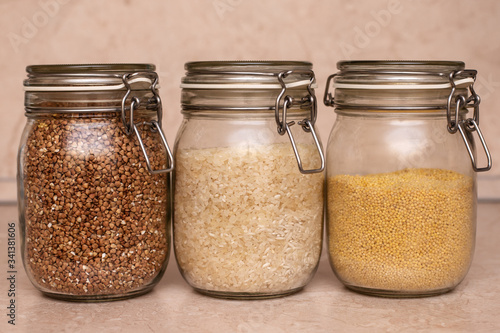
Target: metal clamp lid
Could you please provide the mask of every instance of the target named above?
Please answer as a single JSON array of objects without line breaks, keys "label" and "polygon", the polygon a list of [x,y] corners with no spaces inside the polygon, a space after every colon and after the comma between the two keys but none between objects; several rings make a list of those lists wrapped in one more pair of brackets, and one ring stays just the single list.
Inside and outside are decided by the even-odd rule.
[{"label": "metal clamp lid", "polygon": [[[473,70],[460,69],[449,72],[406,71],[400,70],[362,70],[355,72],[358,74],[379,74],[384,75],[389,74],[393,76],[402,75],[413,75],[417,77],[425,77],[448,78],[448,82],[432,83],[428,82],[408,85],[386,84],[359,84],[355,83],[339,84],[334,83],[335,78],[339,73],[332,74],[327,79],[323,102],[327,106],[335,107],[336,103],[335,99],[330,89],[332,85],[336,88],[369,89],[451,89],[447,99],[446,111],[448,132],[452,134],[460,132],[471,160],[473,170],[477,172],[481,172],[490,170],[492,166],[492,159],[488,148],[479,126],[479,105],[481,100],[473,88],[476,79],[477,71]],[[487,160],[487,166],[478,168],[473,146],[472,136],[476,131],[480,141]],[[377,106],[374,108],[383,110],[402,109],[435,109],[441,107],[405,107],[397,108],[391,107]],[[472,118],[461,119],[460,115],[468,108],[473,108],[474,110]],[[458,87],[463,88],[467,88],[471,96],[456,94]],[[415,65],[426,64],[426,62],[417,63],[411,62],[407,64]],[[453,112],[453,104],[456,106]]]},{"label": "metal clamp lid", "polygon": [[[481,100],[473,88],[474,83],[476,79],[477,71],[475,70],[462,70],[458,71],[454,71],[449,74],[449,81],[451,86],[451,90],[447,104],[447,118],[448,122],[447,127],[449,133],[453,134],[459,131],[465,144],[472,163],[473,170],[477,172],[482,172],[490,170],[492,166],[492,159],[488,148],[479,126],[479,105]],[[475,131],[477,133],[487,160],[487,165],[484,167],[477,167],[476,159],[474,155],[473,144],[469,138]],[[468,77],[473,79],[468,88],[470,95],[468,98],[463,95],[457,95],[454,100],[455,104],[455,110],[453,113],[452,110],[453,99],[456,89],[456,80],[461,77]],[[472,108],[474,109],[472,118],[462,119],[459,118],[460,111],[467,108]]]},{"label": "metal clamp lid", "polygon": [[[300,172],[304,174],[308,174],[322,172],[325,167],[325,160],[321,145],[314,129],[314,125],[317,117],[317,101],[312,86],[315,80],[315,76],[313,70],[287,70],[289,71],[280,72],[277,77],[282,89],[276,99],[275,106],[275,118],[277,126],[277,132],[281,135],[288,134],[291,144],[295,154]],[[307,170],[303,168],[301,159],[294,139],[290,127],[296,123],[293,121],[287,122],[286,119],[287,113],[287,109],[292,106],[295,102],[291,96],[285,94],[287,88],[284,79],[292,73],[308,74],[310,78],[309,84],[307,88],[309,95],[303,98],[299,103],[310,102],[311,106],[310,118],[306,118],[297,123],[302,126],[302,129],[306,132],[311,133],[321,160],[321,165],[319,168]],[[280,104],[283,99],[283,105],[280,118]]]},{"label": "metal clamp lid", "polygon": [[[124,126],[124,130],[127,135],[135,134],[137,138],[142,151],[144,155],[149,172],[153,174],[165,173],[173,171],[174,167],[174,158],[161,127],[162,117],[162,102],[157,90],[158,76],[155,72],[135,72],[122,75],[123,83],[127,89],[127,91],[123,97],[121,105],[121,118]],[[157,120],[136,124],[134,120],[134,111],[141,104],[141,100],[136,96],[131,96],[130,108],[125,107],[127,100],[131,94],[132,89],[130,84],[132,80],[136,80],[141,77],[147,78],[152,81],[150,88],[154,96],[148,100],[148,108],[156,109],[157,115]],[[139,130],[137,125],[149,125],[152,133],[157,133],[160,137],[163,146],[167,154],[169,163],[169,167],[163,169],[155,170],[153,169]],[[127,122],[126,110],[129,109],[129,112],[129,121]]]}]

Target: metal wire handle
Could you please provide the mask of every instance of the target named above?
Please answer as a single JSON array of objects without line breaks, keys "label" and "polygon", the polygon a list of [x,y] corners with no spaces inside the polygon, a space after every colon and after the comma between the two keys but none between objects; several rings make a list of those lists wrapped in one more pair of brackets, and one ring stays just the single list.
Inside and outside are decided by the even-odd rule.
[{"label": "metal wire handle", "polygon": [[[474,119],[470,118],[465,121],[459,123],[458,129],[463,139],[470,157],[473,169],[477,172],[482,172],[490,170],[492,166],[492,159],[481,131],[478,125]],[[479,138],[483,147],[483,149],[487,158],[487,167],[478,168],[476,164],[476,160],[474,155],[473,144],[469,140],[465,132],[466,131],[470,133],[477,132]]]},{"label": "metal wire handle", "polygon": [[[321,166],[316,169],[311,169],[307,170],[303,168],[301,159],[295,142],[291,131],[290,126],[294,124],[294,122],[290,122],[285,125],[286,131],[288,135],[297,160],[297,162],[299,169],[302,174],[307,174],[318,173],[323,171],[325,167],[325,160],[320,143],[318,137],[310,120],[306,119],[302,121],[309,127],[311,132],[321,160]],[[298,123],[303,126],[301,122]]]},{"label": "metal wire handle", "polygon": [[[315,80],[314,72],[311,70],[290,70],[278,73],[277,78],[282,88],[276,99],[275,106],[275,118],[277,126],[277,132],[281,135],[288,134],[297,162],[300,172],[304,174],[318,173],[323,171],[325,167],[325,160],[321,145],[315,130],[314,131],[314,126],[317,116],[317,101],[312,86]],[[321,165],[319,168],[307,170],[303,168],[301,159],[292,133],[290,127],[296,123],[293,121],[287,122],[286,120],[288,108],[292,106],[295,102],[290,95],[285,95],[287,87],[284,81],[285,78],[292,73],[295,74],[309,75],[310,79],[310,83],[307,87],[308,92],[308,96],[301,99],[300,103],[309,102],[311,108],[310,119],[306,118],[298,122],[298,123],[305,132],[311,133],[321,160]],[[283,107],[281,108],[280,105],[283,99]],[[281,116],[280,115],[280,109],[282,108]]]},{"label": "metal wire handle", "polygon": [[148,155],[144,144],[139,130],[136,124],[133,124],[132,128],[138,140],[140,146],[145,158],[148,170],[152,174],[167,173],[173,171],[174,167],[174,160],[172,152],[168,144],[165,136],[161,128],[161,125],[156,121],[152,121],[150,122],[143,122],[138,125],[149,125],[152,129],[155,128],[161,139],[162,144],[168,156],[168,160],[170,161],[170,166],[164,169],[154,170],[151,165],[150,160]]}]

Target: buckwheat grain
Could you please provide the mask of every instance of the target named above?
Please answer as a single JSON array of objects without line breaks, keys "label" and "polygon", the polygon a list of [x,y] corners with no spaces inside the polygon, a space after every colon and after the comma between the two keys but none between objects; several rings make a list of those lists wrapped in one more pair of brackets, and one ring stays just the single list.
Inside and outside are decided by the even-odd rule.
[{"label": "buckwheat grain", "polygon": [[[154,280],[161,277],[166,265],[170,239],[167,221],[169,212],[167,175],[152,175],[147,169],[143,154],[135,137],[125,135],[122,129],[121,119],[117,116],[98,116],[85,114],[74,117],[66,115],[34,118],[29,120],[26,144],[21,158],[22,184],[24,191],[25,219],[26,223],[25,266],[29,275],[46,293],[88,296],[122,294],[130,293],[153,284]],[[166,167],[166,159],[156,136],[145,127],[141,132],[154,168]]]}]

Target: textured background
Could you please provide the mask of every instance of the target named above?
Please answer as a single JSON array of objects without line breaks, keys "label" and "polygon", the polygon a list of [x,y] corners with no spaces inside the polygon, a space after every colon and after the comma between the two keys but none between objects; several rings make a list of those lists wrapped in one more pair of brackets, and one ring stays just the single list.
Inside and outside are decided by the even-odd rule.
[{"label": "textured background", "polygon": [[[16,153],[24,123],[22,81],[25,76],[25,66],[32,64],[119,62],[150,62],[156,64],[161,78],[161,95],[164,105],[164,129],[171,145],[182,118],[179,110],[180,80],[184,73],[183,63],[195,60],[305,60],[313,62],[319,87],[317,93],[321,99],[327,76],[336,71],[336,62],[343,59],[379,59],[460,60],[480,72],[475,88],[482,97],[481,112],[481,126],[494,158],[500,156],[500,133],[497,129],[500,120],[496,116],[494,98],[500,94],[500,0],[470,0],[360,0],[356,1],[338,0],[185,0],[181,1],[161,0],[115,0],[111,1],[91,0],[0,0],[0,30],[3,44],[0,50],[1,81],[0,92],[0,131],[3,142],[0,147],[0,202],[15,202]],[[500,168],[493,168],[490,172],[479,175],[480,197],[484,199],[500,199]],[[320,104],[318,125],[324,144],[335,118],[333,110]]]}]

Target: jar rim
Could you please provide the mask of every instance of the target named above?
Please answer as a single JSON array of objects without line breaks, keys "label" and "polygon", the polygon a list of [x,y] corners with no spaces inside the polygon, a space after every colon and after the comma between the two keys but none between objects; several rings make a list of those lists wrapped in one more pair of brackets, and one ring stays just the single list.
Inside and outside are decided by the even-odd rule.
[{"label": "jar rim", "polygon": [[[446,89],[451,90],[452,86],[451,79],[457,87],[462,86],[466,86],[474,83],[475,77],[470,75],[471,70],[465,70],[465,63],[461,61],[448,61],[434,60],[428,61],[388,60],[347,60],[337,62],[338,73],[332,75],[334,88],[347,89],[404,90],[423,89]],[[453,78],[449,76],[453,74]]]},{"label": "jar rim", "polygon": [[242,61],[223,61],[197,61],[185,63],[186,74],[181,80],[181,89],[190,89],[231,90],[239,89],[266,90],[281,90],[284,83],[287,88],[293,88],[306,89],[308,85],[315,86],[314,73],[312,69],[312,63],[305,61],[293,61],[283,60],[273,61],[269,60],[255,61],[244,60]]},{"label": "jar rim", "polygon": [[132,89],[136,90],[147,89],[158,78],[155,71],[156,66],[152,64],[128,63],[104,63],[100,64],[62,64],[32,65],[25,67],[29,77],[23,81],[25,91],[46,91],[50,92],[65,91],[88,91],[111,90],[127,90],[124,83],[124,75],[129,74],[134,74],[134,78],[130,80],[130,83],[142,82],[139,84],[135,84]]},{"label": "jar rim", "polygon": [[465,63],[461,61],[435,60],[343,60],[337,62],[337,69],[344,70],[356,70],[352,67],[370,67],[374,66],[381,67],[407,67],[416,66],[420,67],[424,66],[435,67],[450,67],[458,69],[462,69],[465,68]]},{"label": "jar rim", "polygon": [[185,63],[184,68],[189,72],[195,71],[201,69],[209,71],[217,71],[221,67],[269,67],[278,67],[282,66],[297,67],[312,67],[312,63],[307,61],[274,60],[220,60],[216,61],[193,61]]},{"label": "jar rim", "polygon": [[30,65],[26,67],[27,74],[29,75],[58,74],[66,74],[77,73],[82,74],[97,72],[122,72],[153,71],[157,68],[154,64],[144,63],[97,63],[95,64],[48,64]]}]

